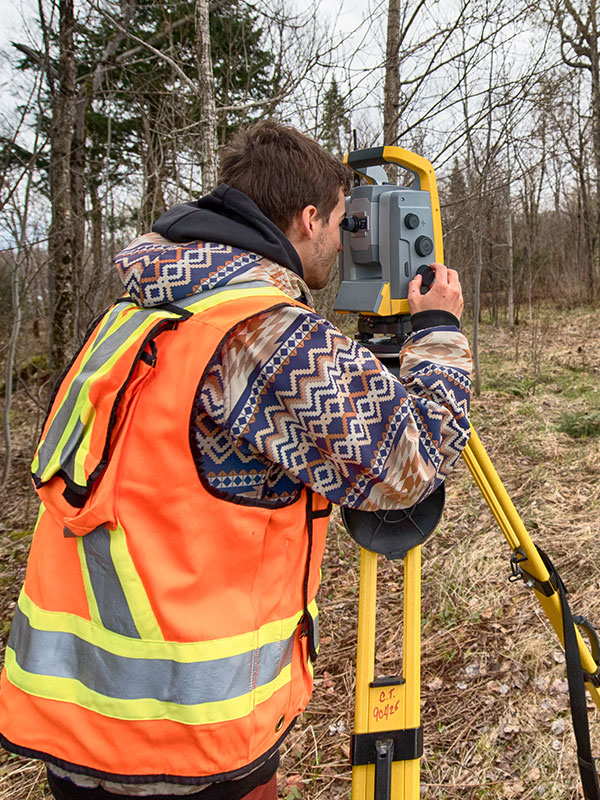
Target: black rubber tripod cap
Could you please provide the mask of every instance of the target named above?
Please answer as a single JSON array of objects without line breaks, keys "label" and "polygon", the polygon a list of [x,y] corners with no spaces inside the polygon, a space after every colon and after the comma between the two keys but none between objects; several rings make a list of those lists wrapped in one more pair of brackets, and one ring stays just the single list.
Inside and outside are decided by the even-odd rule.
[{"label": "black rubber tripod cap", "polygon": [[404,558],[410,549],[423,543],[436,528],[441,518],[445,500],[445,486],[443,482],[436,490],[421,502],[409,508],[386,511],[368,512],[342,507],[341,511],[343,523],[351,536],[361,547],[385,556],[391,560]]}]

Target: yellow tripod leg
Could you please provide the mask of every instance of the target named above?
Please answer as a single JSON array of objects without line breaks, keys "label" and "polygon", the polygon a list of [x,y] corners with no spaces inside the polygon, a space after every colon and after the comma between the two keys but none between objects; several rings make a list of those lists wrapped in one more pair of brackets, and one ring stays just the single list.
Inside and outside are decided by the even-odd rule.
[{"label": "yellow tripod leg", "polygon": [[[420,732],[420,640],[421,606],[421,547],[416,547],[408,552],[404,562],[404,615],[402,676],[374,680],[377,591],[377,554],[361,549],[356,678],[353,759],[356,751],[355,741],[363,734],[382,742],[401,732]],[[548,569],[534,544],[474,429],[471,427],[471,438],[463,453],[466,464],[515,556],[523,579],[532,586],[539,602],[564,646],[562,613],[559,594],[552,587]],[[392,762],[388,794],[379,793],[375,781],[375,765],[353,760],[352,787],[352,800],[418,800],[420,796],[420,749],[415,757]],[[577,628],[576,631],[582,667],[590,676],[597,672],[598,666]],[[600,709],[600,690],[588,681],[586,686],[596,704]]]},{"label": "yellow tripod leg", "polygon": [[[420,728],[421,618],[421,547],[419,546],[410,550],[405,559],[404,582],[403,674],[405,679],[404,710],[404,729]],[[420,759],[412,759],[398,763],[404,774],[404,794],[392,794],[392,800],[417,800],[420,796]]]},{"label": "yellow tripod leg", "polygon": [[[545,613],[564,647],[563,622],[559,595],[549,584],[550,575],[537,549],[525,527],[475,430],[471,426],[471,437],[463,453],[464,460],[513,552],[518,554],[522,559],[519,566],[523,570],[526,582],[530,575],[532,587]],[[579,631],[576,629],[581,662],[584,671],[592,676],[598,669],[598,665],[592,656]],[[597,707],[600,708],[600,693],[597,687],[588,681],[586,686]],[[548,597],[545,593],[544,588],[550,593]]]},{"label": "yellow tripod leg", "polygon": [[[409,551],[404,561],[403,645],[402,676],[374,680],[377,577],[378,554],[361,549],[355,703],[355,742],[360,734],[382,734],[381,741],[385,741],[404,731],[411,742],[420,740],[420,635],[421,613],[421,549],[419,545]],[[418,800],[420,793],[420,752],[418,757],[391,762],[390,800]],[[353,765],[352,782],[352,800],[381,800],[376,794],[375,765]]]},{"label": "yellow tripod leg", "polygon": [[[376,553],[361,549],[360,554],[359,604],[358,615],[356,672],[354,733],[368,732],[370,723],[369,706],[369,687],[374,678],[376,618],[377,572],[378,557]],[[366,765],[353,766],[352,775],[352,800],[366,800],[373,797],[373,768]],[[369,777],[371,790],[369,794]]]}]

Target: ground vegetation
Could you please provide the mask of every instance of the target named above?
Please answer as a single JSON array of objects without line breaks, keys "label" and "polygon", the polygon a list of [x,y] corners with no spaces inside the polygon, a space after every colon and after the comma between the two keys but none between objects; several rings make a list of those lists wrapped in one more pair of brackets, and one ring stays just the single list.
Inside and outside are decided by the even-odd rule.
[{"label": "ground vegetation", "polygon": [[[462,461],[447,484],[447,504],[440,527],[423,547],[422,680],[422,718],[425,729],[425,753],[422,764],[422,798],[471,800],[579,798],[579,783],[562,651],[532,592],[521,583],[510,583],[509,549]],[[595,336],[600,322],[599,310],[547,303],[535,305],[532,324],[522,321],[513,332],[496,324],[486,308],[481,323],[482,392],[473,402],[473,422],[533,539],[551,555],[569,590],[572,608],[595,622],[600,621],[600,563],[596,555],[600,497],[597,469],[600,457],[600,347]],[[347,534],[336,511],[331,523],[319,598],[322,638],[313,699],[285,744],[278,791],[282,800],[348,800],[352,775],[348,759],[352,726],[359,564],[359,549]],[[37,372],[21,380],[14,418],[16,466],[0,504],[0,629],[5,646],[13,609],[23,576],[38,503],[28,481],[28,467],[40,411],[35,401],[41,377]],[[402,646],[402,568],[396,563],[382,561],[378,575],[377,674],[394,674],[400,669]],[[41,765],[4,753],[0,758],[0,796],[5,800],[49,800]],[[600,746],[600,712],[590,711],[595,753]],[[473,321],[466,319],[467,334]]]}]

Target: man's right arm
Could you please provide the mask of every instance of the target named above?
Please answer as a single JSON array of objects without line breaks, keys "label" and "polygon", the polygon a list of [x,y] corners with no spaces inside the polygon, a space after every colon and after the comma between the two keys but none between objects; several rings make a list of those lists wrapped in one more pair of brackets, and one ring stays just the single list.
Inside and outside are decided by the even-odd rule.
[{"label": "man's right arm", "polygon": [[[365,509],[408,507],[435,489],[455,463],[469,436],[470,357],[466,340],[454,325],[414,333],[404,350],[401,380],[396,379],[370,351],[312,312],[291,306],[282,307],[242,324],[231,334],[220,355],[219,377],[207,384],[224,386],[223,402],[214,421],[227,430],[231,440],[262,455],[334,503]],[[207,388],[206,409],[219,406],[210,400]]]}]

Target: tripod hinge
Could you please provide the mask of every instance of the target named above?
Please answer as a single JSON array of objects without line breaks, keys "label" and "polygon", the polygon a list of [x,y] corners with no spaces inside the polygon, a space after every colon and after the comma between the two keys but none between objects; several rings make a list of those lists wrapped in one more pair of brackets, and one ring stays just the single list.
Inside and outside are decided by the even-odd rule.
[{"label": "tripod hinge", "polygon": [[423,729],[421,725],[419,728],[367,733],[354,733],[352,739],[352,747],[351,762],[353,766],[372,764],[376,764],[383,744],[393,745],[386,748],[393,752],[392,761],[399,761],[412,760],[420,758],[423,752]]},{"label": "tripod hinge", "polygon": [[589,672],[584,671],[584,681],[592,685],[597,688],[600,688],[600,668],[592,674],[588,673]]},{"label": "tripod hinge", "polygon": [[522,564],[527,561],[527,557],[520,547],[515,549],[510,559],[511,567],[511,574],[508,581],[514,582],[522,579],[525,585],[536,590],[540,593],[547,597],[552,596],[558,589],[554,575],[550,572],[550,579],[546,581],[541,581],[523,568]]}]

